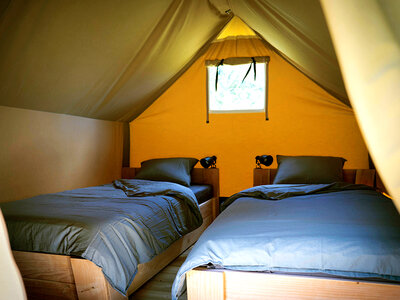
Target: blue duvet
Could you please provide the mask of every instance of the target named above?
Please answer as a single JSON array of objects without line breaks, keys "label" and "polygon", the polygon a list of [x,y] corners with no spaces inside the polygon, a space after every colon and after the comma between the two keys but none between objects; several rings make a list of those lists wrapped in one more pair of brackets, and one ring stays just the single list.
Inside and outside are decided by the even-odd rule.
[{"label": "blue duvet", "polygon": [[351,185],[344,183],[305,185],[275,185],[254,187],[233,196],[226,202],[231,205],[226,208],[203,234],[178,272],[172,288],[172,298],[176,299],[182,290],[186,272],[201,265],[211,264],[215,267],[237,270],[295,273],[318,273],[348,277],[400,280],[400,217],[391,200],[363,185]]}]

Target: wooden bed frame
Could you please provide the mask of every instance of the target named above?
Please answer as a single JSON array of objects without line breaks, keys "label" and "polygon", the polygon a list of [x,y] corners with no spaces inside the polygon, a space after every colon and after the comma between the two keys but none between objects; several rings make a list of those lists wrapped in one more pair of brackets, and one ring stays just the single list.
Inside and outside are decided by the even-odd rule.
[{"label": "wooden bed frame", "polygon": [[[17,251],[13,251],[14,257],[22,275],[26,290],[29,299],[55,299],[59,300],[66,299],[75,299],[84,300],[88,299],[103,300],[129,299],[113,289],[105,278],[100,268],[90,261],[82,258],[69,256]],[[138,265],[138,272],[128,290],[128,295],[130,295],[188,248],[195,243],[201,234],[215,218],[219,211],[219,170],[215,168],[207,169],[194,168],[191,174],[193,184],[210,184],[213,188],[213,197],[200,205],[203,223],[199,228],[187,234],[175,242],[163,252],[147,263]],[[140,168],[122,168],[122,178],[133,178]]]},{"label": "wooden bed frame", "polygon": [[[400,299],[400,284],[323,277],[295,275],[284,275],[259,272],[237,271],[222,269],[208,269],[201,267],[190,271],[186,274],[187,290],[188,300],[195,300],[260,299],[339,299]],[[375,170],[369,169],[346,169],[343,171],[344,181],[352,183],[363,184],[374,186],[376,181],[375,178]],[[272,184],[274,178],[276,174],[277,169],[254,169],[254,186],[266,184]]]}]

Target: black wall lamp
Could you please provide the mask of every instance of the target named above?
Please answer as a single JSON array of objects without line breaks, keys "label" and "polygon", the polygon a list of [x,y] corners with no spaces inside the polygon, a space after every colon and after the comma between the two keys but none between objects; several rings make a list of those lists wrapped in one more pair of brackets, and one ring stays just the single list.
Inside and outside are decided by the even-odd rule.
[{"label": "black wall lamp", "polygon": [[213,156],[209,157],[201,158],[200,163],[203,168],[216,168],[216,162],[217,158],[216,156]]},{"label": "black wall lamp", "polygon": [[269,166],[271,165],[273,161],[273,157],[270,155],[260,155],[262,156],[257,156],[255,157],[256,161],[256,168],[261,168],[261,164],[265,166]]}]

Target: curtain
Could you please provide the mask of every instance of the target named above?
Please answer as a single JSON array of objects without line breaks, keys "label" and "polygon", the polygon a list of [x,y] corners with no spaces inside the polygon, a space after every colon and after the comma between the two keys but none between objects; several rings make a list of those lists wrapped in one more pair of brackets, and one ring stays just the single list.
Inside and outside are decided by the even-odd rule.
[{"label": "curtain", "polygon": [[321,0],[324,11],[338,57],[345,84],[360,127],[376,167],[384,183],[392,197],[399,211],[400,209],[400,73],[400,1],[394,0]]}]

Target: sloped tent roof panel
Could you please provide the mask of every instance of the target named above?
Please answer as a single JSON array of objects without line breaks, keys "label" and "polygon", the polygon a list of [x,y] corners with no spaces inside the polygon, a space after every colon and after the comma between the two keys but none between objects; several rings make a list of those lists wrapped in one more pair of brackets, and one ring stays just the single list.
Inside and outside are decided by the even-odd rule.
[{"label": "sloped tent roof panel", "polygon": [[140,114],[178,78],[191,63],[197,59],[208,44],[231,18],[225,11],[229,9],[241,18],[306,74],[344,102],[348,103],[334,52],[318,0],[297,1],[279,0],[262,0],[232,1],[218,0],[203,1],[193,0],[137,1],[80,1],[76,2],[36,0],[25,1],[15,0],[4,6],[0,27],[0,105],[69,114],[108,120],[130,121]]},{"label": "sloped tent roof panel", "polygon": [[4,6],[0,26],[0,105],[61,113],[110,120],[128,120],[142,112],[160,93],[165,85],[175,77],[194,57],[197,52],[211,38],[223,28],[231,16],[220,13],[206,1],[78,1],[14,0]]}]

